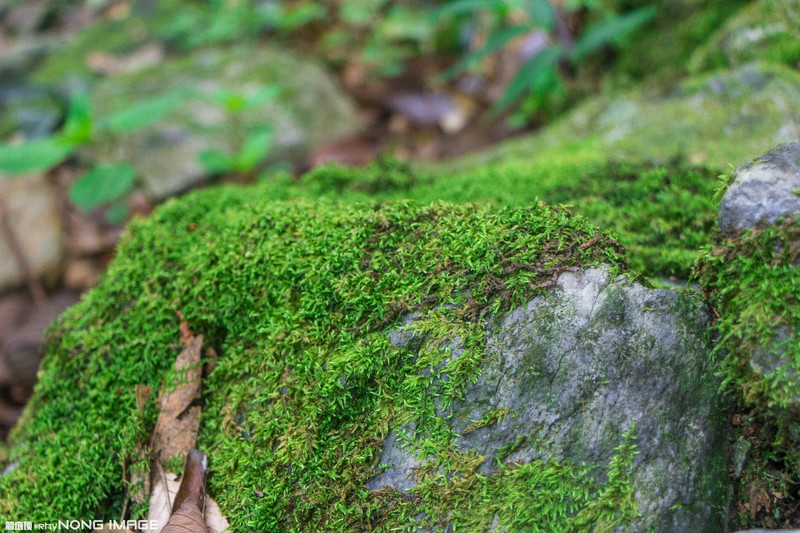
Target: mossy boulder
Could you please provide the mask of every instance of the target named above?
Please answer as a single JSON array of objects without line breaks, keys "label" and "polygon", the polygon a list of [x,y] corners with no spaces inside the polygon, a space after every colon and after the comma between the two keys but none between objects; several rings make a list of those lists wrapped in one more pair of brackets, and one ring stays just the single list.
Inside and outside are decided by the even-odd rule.
[{"label": "mossy boulder", "polygon": [[[510,530],[541,524],[542,529],[619,524],[630,530],[642,514],[694,517],[711,530],[719,510],[718,470],[725,465],[724,453],[706,453],[717,443],[719,416],[713,376],[704,381],[704,324],[688,298],[650,291],[631,281],[620,244],[584,220],[552,207],[498,208],[389,202],[380,205],[318,201],[273,202],[271,185],[247,189],[217,188],[164,204],[150,219],[133,222],[104,281],[54,325],[34,397],[14,435],[10,464],[0,479],[0,518],[48,521],[67,518],[118,518],[126,499],[126,483],[157,416],[154,398],[139,412],[134,391],[142,383],[157,388],[168,380],[179,346],[179,325],[183,319],[219,353],[216,369],[205,379],[199,447],[210,455],[209,490],[237,531],[380,530],[441,524],[490,524]],[[541,397],[523,398],[519,405],[492,405],[501,398],[472,401],[486,379],[500,380],[504,360],[537,384],[537,372],[561,377],[539,412],[548,429],[525,426],[523,416]],[[405,491],[367,487],[379,472],[384,441],[413,426],[415,457],[423,466],[416,488]],[[626,386],[647,379],[648,356],[640,348],[664,355],[651,384],[670,398],[685,393],[693,405],[676,404],[682,420],[708,438],[687,437],[671,418],[646,402],[633,408]],[[550,347],[537,334],[551,328],[551,317],[559,308],[576,327],[579,349],[557,356],[569,333],[557,331]],[[486,455],[466,444],[496,427],[509,427],[528,442],[500,442]],[[597,352],[633,364],[631,375],[609,365],[583,374],[575,364]],[[647,460],[661,454],[680,479],[668,492],[663,477],[651,475]],[[583,426],[559,426],[551,416],[567,405],[586,414]],[[643,342],[635,349],[606,337],[604,323]],[[499,507],[512,500],[526,512],[512,515]],[[597,298],[593,314],[575,291]],[[625,327],[627,315],[644,319],[640,329]],[[688,460],[702,477],[683,480]],[[524,448],[517,464],[502,462]],[[146,509],[133,505],[133,516],[141,516]],[[526,335],[538,338],[524,349]]]},{"label": "mossy boulder", "polygon": [[[263,128],[272,129],[272,140],[266,163],[283,163],[292,166],[302,163],[314,146],[329,139],[358,129],[353,103],[341,92],[333,78],[311,59],[273,46],[257,44],[206,47],[145,70],[105,78],[96,84],[92,95],[95,112],[99,118],[129,108],[141,101],[170,94],[177,88],[193,96],[178,102],[169,116],[142,130],[118,136],[92,147],[88,157],[103,161],[119,159],[133,163],[151,195],[161,199],[203,181],[213,171],[200,163],[199,155],[210,148],[234,155],[245,146],[249,136]],[[214,95],[221,91],[251,99],[256,103],[242,110],[227,108],[222,101],[214,102]],[[266,97],[274,88],[275,98]]]},{"label": "mossy boulder", "polygon": [[[714,233],[710,244],[704,249],[697,267],[698,278],[721,315],[717,325],[722,339],[715,350],[725,353],[724,368],[728,381],[741,393],[745,403],[767,418],[779,429],[778,440],[785,450],[795,448],[800,439],[800,344],[796,333],[800,327],[800,311],[797,294],[800,283],[800,203],[797,196],[800,185],[800,143],[790,143],[777,147],[767,154],[736,170],[731,176],[719,210],[720,231]],[[796,465],[800,465],[800,454],[792,450],[788,453]]]},{"label": "mossy boulder", "polygon": [[800,213],[800,143],[787,143],[777,147],[765,155],[757,158],[752,162],[741,166],[731,175],[719,208],[719,226],[721,230],[752,229],[759,225],[770,225],[776,222],[779,218]]},{"label": "mossy boulder", "polygon": [[795,0],[759,0],[751,2],[728,20],[699,48],[694,52],[689,63],[690,70],[696,72],[724,67],[738,67],[755,60],[764,60],[794,68],[800,63],[800,6]]},{"label": "mossy boulder", "polygon": [[[719,531],[724,529],[727,474],[725,416],[718,396],[719,380],[713,378],[714,364],[707,356],[710,349],[705,314],[693,300],[670,290],[650,290],[622,276],[615,279],[603,267],[561,273],[556,282],[557,287],[489,323],[479,375],[450,406],[438,405],[437,415],[443,417],[458,451],[472,460],[477,480],[460,479],[458,487],[480,487],[480,493],[463,497],[451,520],[469,530],[522,531],[529,525],[552,531],[619,525],[619,531]],[[411,424],[391,431],[381,452],[382,473],[367,483],[368,489],[399,490],[409,499],[434,481],[437,463],[426,457],[426,444],[418,440],[419,429]],[[555,486],[557,470],[568,465],[581,465],[575,473],[591,475],[603,496],[581,509],[580,496],[562,509],[578,511],[574,519],[554,520],[559,489],[547,486],[546,475]],[[413,317],[403,337],[395,333],[397,344],[422,347],[427,339],[414,333]],[[456,338],[451,342],[449,363],[465,354],[465,345]],[[537,489],[554,491],[547,497],[534,496]],[[509,500],[519,502],[517,509],[507,505]],[[436,379],[446,379],[444,370]]]},{"label": "mossy boulder", "polygon": [[595,147],[608,157],[618,158],[629,157],[664,162],[674,158],[682,158],[694,163],[724,169],[747,162],[754,154],[763,153],[776,144],[796,140],[800,131],[800,74],[794,69],[767,63],[753,63],[739,68],[691,77],[665,90],[642,87],[623,93],[614,93],[590,98],[559,121],[538,134],[508,142],[480,156],[464,159],[464,165],[510,157],[519,158],[549,150],[580,140],[597,143]]}]

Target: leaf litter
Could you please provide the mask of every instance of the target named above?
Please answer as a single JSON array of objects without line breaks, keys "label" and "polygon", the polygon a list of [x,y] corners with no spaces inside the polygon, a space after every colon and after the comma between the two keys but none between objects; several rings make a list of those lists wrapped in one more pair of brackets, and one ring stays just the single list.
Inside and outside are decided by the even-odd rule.
[{"label": "leaf litter", "polygon": [[[130,498],[137,503],[143,503],[149,494],[149,519],[157,524],[155,531],[166,533],[177,531],[196,533],[220,533],[230,528],[228,522],[222,515],[216,503],[206,496],[204,483],[207,470],[206,456],[195,448],[202,408],[200,403],[203,375],[202,357],[203,335],[195,335],[185,320],[180,323],[180,340],[184,347],[175,360],[173,378],[162,385],[157,402],[159,414],[148,446],[142,445],[135,459],[150,458],[150,472],[134,471],[130,474],[130,481],[133,488]],[[150,386],[137,385],[135,392],[138,416],[143,417],[147,400],[151,393]],[[185,457],[183,472],[180,476],[169,471],[176,459]]]}]

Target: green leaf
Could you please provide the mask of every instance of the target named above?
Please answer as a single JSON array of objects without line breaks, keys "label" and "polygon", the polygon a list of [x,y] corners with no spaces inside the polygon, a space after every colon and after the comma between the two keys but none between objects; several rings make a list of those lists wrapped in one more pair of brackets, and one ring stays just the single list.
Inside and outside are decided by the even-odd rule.
[{"label": "green leaf", "polygon": [[141,101],[127,108],[113,114],[105,121],[104,126],[113,132],[131,132],[148,126],[166,116],[177,106],[186,99],[188,93],[173,91],[147,100]]},{"label": "green leaf", "polygon": [[615,42],[644,24],[655,16],[657,12],[656,8],[652,6],[647,6],[619,16],[614,16],[591,26],[581,35],[571,53],[572,62],[578,62],[584,57],[596,51],[608,43]]},{"label": "green leaf", "polygon": [[124,163],[104,164],[97,166],[76,181],[69,190],[69,198],[74,205],[83,211],[88,212],[104,203],[119,199],[128,193],[134,185],[135,170],[131,165]]},{"label": "green leaf", "polygon": [[219,150],[209,149],[200,153],[198,157],[199,162],[210,172],[214,174],[221,174],[230,171],[234,165],[233,159],[227,154]]},{"label": "green leaf", "polygon": [[84,144],[92,140],[92,128],[91,107],[89,95],[85,93],[81,93],[73,96],[70,101],[68,114],[64,124],[63,133],[64,139],[73,144],[77,145]]},{"label": "green leaf", "polygon": [[488,38],[486,43],[481,47],[466,55],[441,75],[444,80],[451,79],[457,74],[467,70],[473,65],[486,56],[503,48],[508,42],[514,38],[525,34],[531,30],[528,26],[513,26],[493,34]]},{"label": "green leaf", "polygon": [[497,12],[499,14],[504,14],[510,9],[521,7],[521,0],[458,0],[450,2],[433,12],[433,18],[439,19],[455,15],[471,14],[480,10],[489,10]]},{"label": "green leaf", "polygon": [[60,137],[50,137],[45,139],[37,140],[17,145],[0,145],[0,172],[11,174],[20,174],[47,170],[59,163],[74,151],[75,146]]},{"label": "green leaf", "polygon": [[535,26],[546,30],[550,30],[554,27],[556,19],[556,13],[550,1],[546,0],[527,0],[525,4],[527,12]]},{"label": "green leaf", "polygon": [[252,170],[265,158],[272,146],[273,134],[272,128],[263,128],[254,132],[248,137],[239,153],[237,154],[234,166],[238,170],[242,172],[248,172]]},{"label": "green leaf", "polygon": [[128,218],[129,214],[129,210],[127,206],[124,202],[119,202],[110,206],[106,214],[106,219],[109,223],[114,224],[120,224]]},{"label": "green leaf", "polygon": [[304,2],[295,7],[285,8],[280,18],[279,27],[285,30],[292,30],[303,26],[316,20],[324,20],[327,14],[325,7],[315,2]]},{"label": "green leaf", "polygon": [[496,114],[505,109],[526,91],[540,92],[557,78],[554,66],[562,55],[562,48],[558,45],[552,45],[536,55],[523,65],[511,81],[501,97],[492,107],[492,112]]}]

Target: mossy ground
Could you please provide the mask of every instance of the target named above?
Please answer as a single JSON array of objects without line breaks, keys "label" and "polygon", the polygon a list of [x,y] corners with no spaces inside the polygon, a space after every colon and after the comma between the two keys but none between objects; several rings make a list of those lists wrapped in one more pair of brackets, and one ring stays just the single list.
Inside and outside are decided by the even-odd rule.
[{"label": "mossy ground", "polygon": [[[35,394],[27,409],[26,420],[13,434],[12,471],[0,478],[0,519],[52,520],[60,518],[119,518],[126,493],[126,475],[134,466],[137,448],[155,424],[156,408],[153,398],[139,416],[133,390],[140,383],[157,389],[167,379],[179,347],[179,314],[221,354],[216,368],[204,384],[204,409],[198,446],[210,455],[210,490],[237,531],[387,530],[414,522],[452,519],[464,528],[490,520],[483,505],[501,497],[524,499],[524,491],[552,489],[555,498],[512,514],[498,511],[500,523],[514,529],[562,530],[583,520],[607,524],[630,518],[631,502],[625,482],[633,450],[631,441],[622,442],[616,463],[596,467],[609,472],[607,484],[594,483],[591,471],[561,462],[509,465],[490,479],[475,474],[478,458],[456,451],[446,425],[435,414],[436,405],[452,401],[475,375],[483,344],[484,315],[526,301],[562,269],[608,263],[619,272],[627,270],[620,244],[584,220],[548,206],[494,209],[446,204],[385,203],[378,205],[317,201],[271,202],[274,190],[267,184],[252,189],[211,189],[162,206],[150,219],[134,222],[103,282],[56,323]],[[391,425],[411,422],[416,426],[415,445],[430,473],[412,493],[364,490],[362,483],[374,475],[381,443]],[[417,353],[391,345],[385,331],[411,309],[421,314],[414,327],[427,340]],[[468,350],[458,359],[447,360],[447,339],[458,334]],[[449,380],[436,380],[445,371]]]}]

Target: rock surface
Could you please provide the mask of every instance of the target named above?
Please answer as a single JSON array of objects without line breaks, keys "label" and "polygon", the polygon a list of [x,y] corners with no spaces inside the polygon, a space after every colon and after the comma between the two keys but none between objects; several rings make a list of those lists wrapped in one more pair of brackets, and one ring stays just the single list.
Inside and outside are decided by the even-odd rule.
[{"label": "rock surface", "polygon": [[[486,354],[478,380],[466,389],[464,397],[445,413],[459,449],[485,457],[478,470],[487,476],[499,470],[501,462],[526,463],[539,459],[567,460],[576,464],[609,465],[624,432],[634,425],[638,450],[631,477],[640,518],[620,531],[721,531],[726,517],[721,511],[727,489],[725,413],[721,408],[712,366],[705,315],[687,298],[669,290],[651,290],[621,277],[615,280],[602,268],[582,272],[567,272],[558,277],[558,289],[498,318],[488,332]],[[393,465],[368,483],[372,490],[388,485],[405,492],[417,485],[413,469],[422,465],[413,452],[405,451],[397,435],[409,431],[400,429],[385,440],[380,464]],[[505,413],[496,421],[476,428],[474,423],[492,413]],[[394,337],[394,342],[407,345],[415,339]],[[595,474],[602,480],[606,474],[601,468]],[[452,353],[457,358],[462,350],[455,346]]]},{"label": "rock surface", "polygon": [[[45,281],[52,282],[58,275],[63,253],[62,228],[57,197],[55,192],[43,175],[29,175],[11,178],[0,176],[0,195],[8,212],[8,217],[35,275],[46,278]],[[0,241],[0,292],[21,285],[25,280],[6,241],[3,237]]]},{"label": "rock surface", "polygon": [[753,162],[737,168],[732,177],[732,182],[725,194],[719,208],[718,223],[721,230],[729,230],[735,228],[752,229],[761,221],[767,225],[772,224],[780,217],[800,212],[800,142],[781,144]]}]

